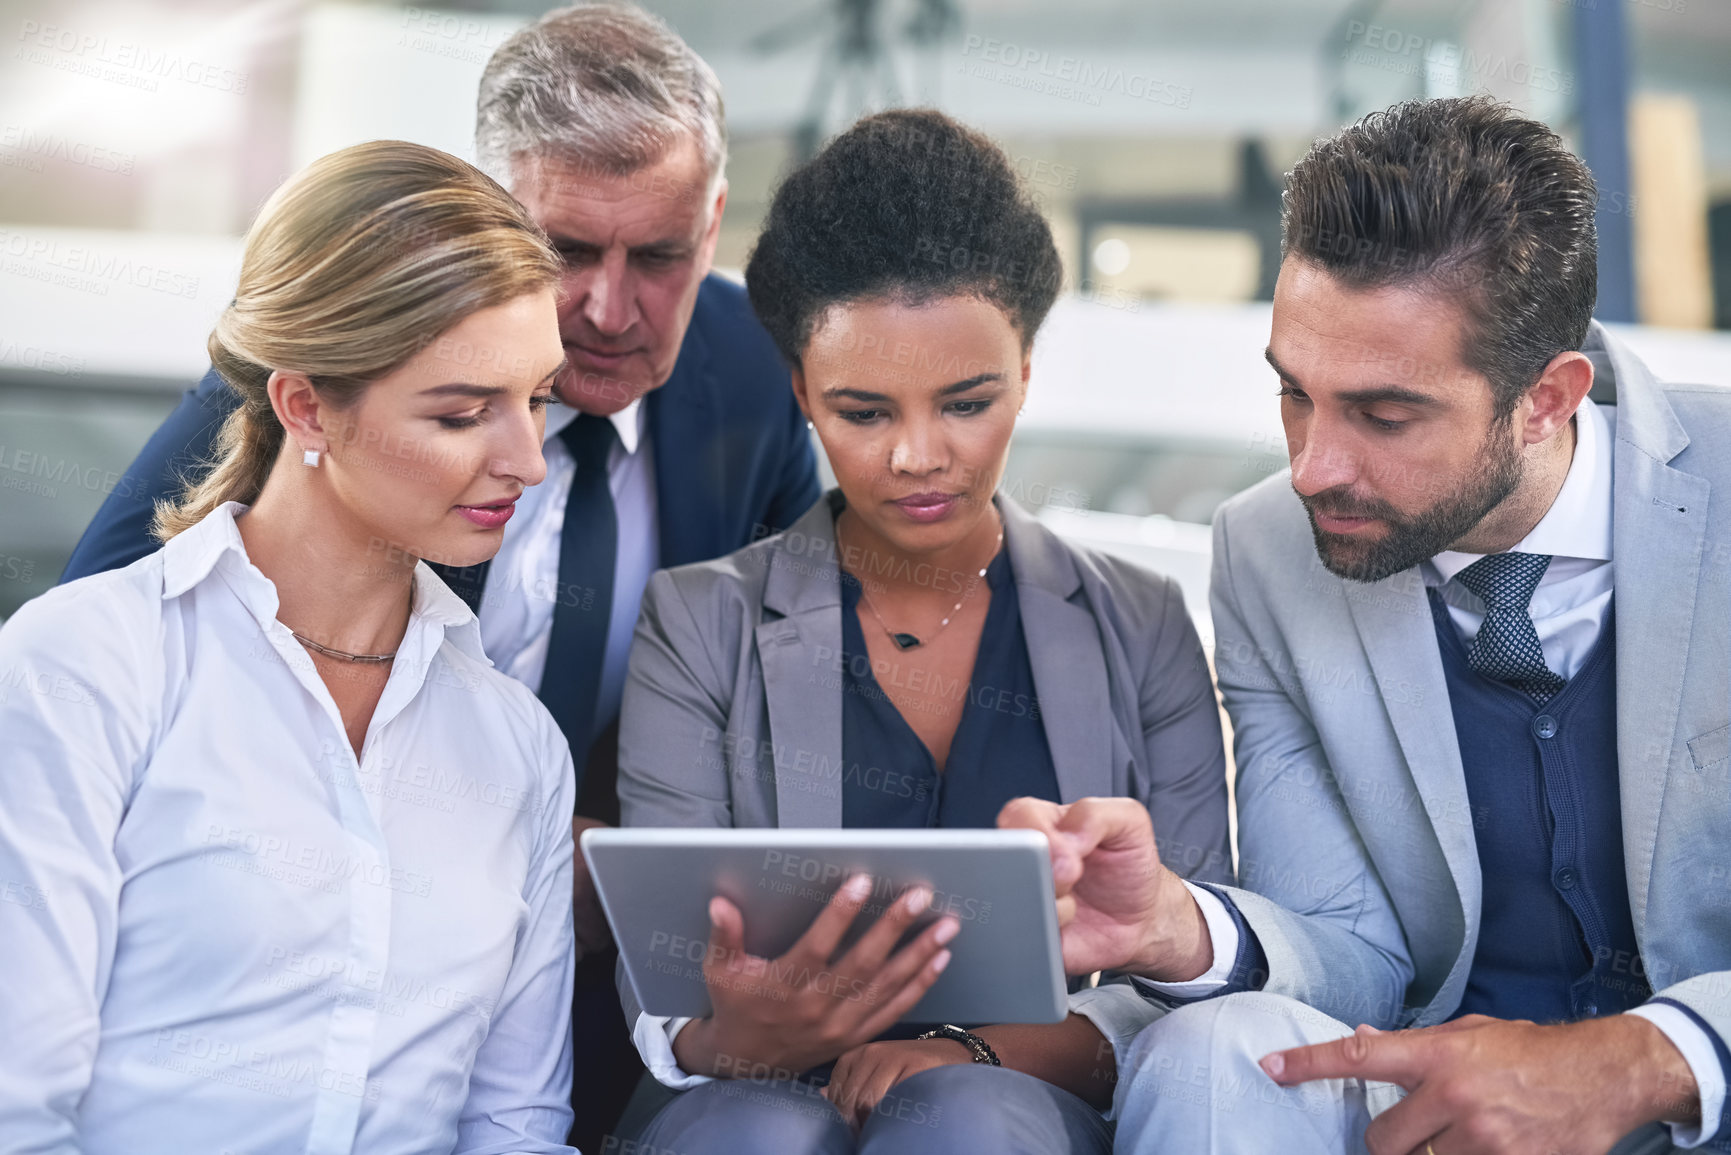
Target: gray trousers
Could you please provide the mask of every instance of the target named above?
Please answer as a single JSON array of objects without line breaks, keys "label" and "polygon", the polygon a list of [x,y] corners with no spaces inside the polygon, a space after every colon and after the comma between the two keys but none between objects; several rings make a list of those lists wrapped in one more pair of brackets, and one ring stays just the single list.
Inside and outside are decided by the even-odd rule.
[{"label": "gray trousers", "polygon": [[972,1155],[1108,1155],[1112,1147],[1111,1124],[1075,1095],[1020,1072],[978,1064],[957,1064],[928,1069],[892,1087],[857,1137],[831,1104],[810,1084],[740,1080],[715,1081],[685,1092],[658,1113],[635,1144],[621,1143],[615,1155],[851,1155],[933,1155],[956,1152]]},{"label": "gray trousers", "polygon": [[[1344,1037],[1352,1032],[1346,1025],[1292,999],[1258,992],[1228,996],[1183,1007],[1157,1020],[1138,1035],[1121,1068],[1115,1098],[1117,1127],[1115,1151],[1123,1155],[1351,1155],[1365,1151],[1363,1135],[1372,1117],[1398,1102],[1405,1092],[1391,1084],[1349,1080],[1325,1080],[1283,1089],[1257,1065],[1270,1052]],[[1676,1151],[1665,1128],[1654,1125],[1624,1138],[1611,1155],[1659,1155]]]}]

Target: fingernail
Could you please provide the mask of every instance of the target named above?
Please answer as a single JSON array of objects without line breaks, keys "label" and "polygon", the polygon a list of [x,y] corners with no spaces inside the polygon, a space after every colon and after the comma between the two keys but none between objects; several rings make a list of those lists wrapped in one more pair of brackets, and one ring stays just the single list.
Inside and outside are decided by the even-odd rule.
[{"label": "fingernail", "polygon": [[871,879],[869,875],[861,873],[853,875],[843,887],[844,897],[851,901],[859,901],[864,899],[869,893],[871,886]]},{"label": "fingernail", "polygon": [[933,960],[933,968],[935,973],[942,973],[949,963],[952,957],[950,951],[946,950],[939,953]]},{"label": "fingernail", "polygon": [[932,898],[932,891],[920,885],[907,893],[903,900],[909,913],[918,914],[929,906]]},{"label": "fingernail", "polygon": [[1260,1065],[1271,1078],[1279,1079],[1284,1070],[1284,1056],[1280,1053],[1275,1053],[1265,1057],[1260,1061]]},{"label": "fingernail", "polygon": [[959,930],[959,923],[949,919],[945,919],[940,924],[934,936],[939,945],[947,943],[955,937]]},{"label": "fingernail", "polygon": [[718,925],[722,918],[721,909],[721,899],[718,897],[712,899],[708,906],[708,913],[712,925]]}]

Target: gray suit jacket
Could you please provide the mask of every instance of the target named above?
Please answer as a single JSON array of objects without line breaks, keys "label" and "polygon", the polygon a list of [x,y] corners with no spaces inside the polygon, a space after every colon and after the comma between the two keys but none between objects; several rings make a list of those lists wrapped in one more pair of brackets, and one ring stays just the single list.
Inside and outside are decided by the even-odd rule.
[{"label": "gray suit jacket", "polygon": [[[1216,517],[1212,599],[1219,684],[1235,730],[1241,889],[1231,893],[1268,955],[1267,989],[1302,1000],[1348,1023],[1429,1025],[1447,1019],[1459,1005],[1478,936],[1482,882],[1462,766],[1433,621],[1417,567],[1375,584],[1348,583],[1321,567],[1305,513],[1284,473],[1231,500]],[[1731,1041],[1731,584],[1731,389],[1662,383],[1595,323],[1585,350],[1616,395],[1613,514],[1618,752],[1628,891],[1647,978],[1656,992],[1689,1006]]]},{"label": "gray suit jacket", "polygon": [[[648,584],[632,649],[621,718],[618,788],[624,826],[839,828],[842,820],[841,599],[830,497],[825,496],[791,528],[718,560],[657,572]],[[1067,544],[1007,498],[998,497],[1035,683],[1063,802],[1103,795],[1135,797],[1148,806],[1164,860],[1186,877],[1215,882],[1231,880],[1223,745],[1217,703],[1201,645],[1175,582],[1124,560]],[[620,983],[629,1024],[640,1011],[624,981]],[[1139,1007],[1129,1033],[1155,1013]],[[1103,1032],[1118,1042],[1118,1025]]]}]

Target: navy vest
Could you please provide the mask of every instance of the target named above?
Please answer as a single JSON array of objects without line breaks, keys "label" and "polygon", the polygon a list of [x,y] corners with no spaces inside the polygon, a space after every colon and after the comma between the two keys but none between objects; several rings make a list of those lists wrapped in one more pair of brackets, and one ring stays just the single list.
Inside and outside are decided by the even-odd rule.
[{"label": "navy vest", "polygon": [[1477,946],[1459,1012],[1549,1023],[1624,1012],[1651,997],[1638,954],[1625,877],[1616,746],[1615,639],[1611,612],[1584,666],[1543,706],[1525,693],[1477,673],[1437,591],[1431,590],[1430,599],[1460,750],[1482,875],[1482,912]]}]

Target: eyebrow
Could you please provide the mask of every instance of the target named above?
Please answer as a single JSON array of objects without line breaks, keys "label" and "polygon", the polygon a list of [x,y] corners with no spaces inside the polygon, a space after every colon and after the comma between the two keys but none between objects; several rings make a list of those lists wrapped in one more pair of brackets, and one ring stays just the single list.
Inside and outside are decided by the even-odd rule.
[{"label": "eyebrow", "polygon": [[[1337,399],[1353,404],[1395,403],[1423,407],[1434,407],[1441,404],[1440,399],[1424,392],[1396,385],[1380,385],[1341,391],[1336,394]],[[1281,378],[1303,390],[1302,385],[1293,374],[1280,364],[1270,349],[1265,349],[1265,359]]]},{"label": "eyebrow", "polygon": [[[421,395],[430,397],[451,396],[465,396],[481,398],[497,396],[508,392],[507,387],[482,385],[477,383],[453,382],[429,387],[421,391]],[[538,387],[554,377],[560,369],[564,367],[565,362],[561,361],[537,383]]]},{"label": "eyebrow", "polygon": [[[645,242],[627,247],[627,253],[639,255],[662,253],[669,255],[681,255],[695,248],[696,243],[692,238],[680,237],[670,237]],[[580,250],[599,252],[605,249],[606,245],[560,234],[550,233],[549,238],[556,250]]]},{"label": "eyebrow", "polygon": [[[990,382],[1001,382],[1003,378],[1001,372],[989,371],[942,387],[938,392],[938,397],[948,397]],[[835,387],[824,391],[823,396],[827,398],[843,398],[866,402],[882,402],[890,400],[889,395],[846,387]]]}]

